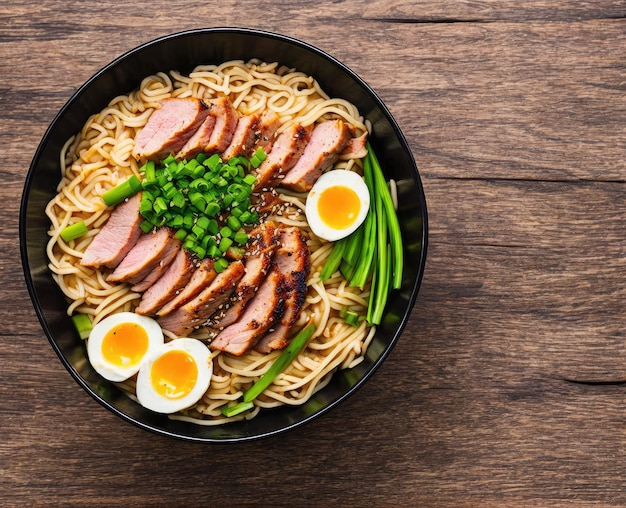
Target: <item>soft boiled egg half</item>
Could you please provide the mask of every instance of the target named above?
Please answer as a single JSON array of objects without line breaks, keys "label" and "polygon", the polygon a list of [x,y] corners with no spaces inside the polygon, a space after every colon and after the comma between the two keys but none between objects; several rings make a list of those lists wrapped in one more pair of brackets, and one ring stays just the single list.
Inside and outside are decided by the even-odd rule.
[{"label": "soft boiled egg half", "polygon": [[152,352],[141,367],[137,376],[136,391],[137,398],[141,405],[155,412],[168,414],[188,408],[197,402],[209,388],[213,367],[211,354],[207,346],[199,340],[188,338],[179,338],[164,344]]},{"label": "soft boiled egg half", "polygon": [[107,317],[94,326],[87,341],[87,351],[90,363],[99,374],[108,380],[115,382],[121,382],[136,374],[149,354],[163,344],[164,338],[161,328],[154,319],[130,312],[120,312]]},{"label": "soft boiled egg half", "polygon": [[314,234],[320,238],[330,241],[336,241],[353,233],[362,223],[365,219],[369,210],[370,198],[369,191],[362,177],[356,172],[338,169],[329,171],[320,176],[308,194],[305,210],[307,220]]}]

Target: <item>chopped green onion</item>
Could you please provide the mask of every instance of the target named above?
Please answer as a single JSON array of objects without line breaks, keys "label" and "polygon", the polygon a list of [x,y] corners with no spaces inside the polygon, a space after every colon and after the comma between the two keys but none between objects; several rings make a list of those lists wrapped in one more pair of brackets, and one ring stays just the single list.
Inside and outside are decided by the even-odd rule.
[{"label": "chopped green onion", "polygon": [[198,258],[203,259],[206,255],[206,249],[201,246],[196,244],[192,249],[192,251],[196,254]]},{"label": "chopped green onion", "polygon": [[153,181],[155,178],[155,165],[154,161],[147,161],[142,168],[143,170],[145,179],[149,182]]},{"label": "chopped green onion", "polygon": [[218,203],[214,202],[209,202],[206,207],[205,210],[206,215],[207,215],[211,217],[215,217],[220,211],[220,206]]},{"label": "chopped green onion", "polygon": [[224,253],[232,246],[233,242],[233,240],[227,237],[223,237],[220,241],[218,245],[219,249],[222,253]]},{"label": "chopped green onion", "polygon": [[240,229],[242,225],[240,220],[236,217],[232,215],[228,217],[226,222],[228,226],[231,230],[235,231]]},{"label": "chopped green onion", "polygon": [[254,153],[250,159],[250,163],[254,168],[258,168],[262,162],[266,159],[267,155],[262,147],[259,147]]},{"label": "chopped green onion", "polygon": [[192,229],[192,233],[196,235],[196,236],[200,238],[200,237],[204,236],[205,232],[205,229],[196,224]]},{"label": "chopped green onion", "polygon": [[178,230],[180,228],[183,226],[183,217],[179,215],[174,215],[167,221],[167,225]]},{"label": "chopped green onion", "polygon": [[[231,248],[236,232],[242,232],[236,239],[238,245],[246,244],[248,237],[243,225],[251,225],[259,221],[259,214],[252,207],[250,198],[255,180],[254,175],[246,174],[250,162],[243,157],[232,158],[225,164],[217,153],[207,158],[204,153],[188,161],[176,161],[172,155],[159,163],[147,163],[139,169],[145,178],[140,187],[144,189],[140,206],[140,213],[146,221],[141,225],[144,231],[163,225],[173,228],[177,238],[184,241],[183,247],[200,257],[223,258],[225,252]],[[219,245],[223,250],[218,249],[218,245],[225,237],[229,240]],[[227,255],[238,254],[234,250]]]},{"label": "chopped green onion", "polygon": [[145,233],[148,233],[153,229],[154,225],[152,222],[146,219],[145,221],[144,219],[140,225],[140,229]]},{"label": "chopped green onion", "polygon": [[88,232],[88,228],[86,226],[84,221],[80,221],[73,224],[66,226],[60,233],[61,238],[65,241],[68,242],[82,236]]},{"label": "chopped green onion", "polygon": [[155,199],[153,206],[153,209],[157,216],[160,216],[164,214],[168,209],[167,205],[164,198],[160,196]]},{"label": "chopped green onion", "polygon": [[300,352],[306,344],[317,328],[314,323],[311,323],[298,333],[265,373],[243,394],[243,402],[249,402],[253,400],[263,392],[266,388],[270,386],[275,379],[293,360]]},{"label": "chopped green onion", "polygon": [[242,247],[232,246],[226,251],[225,255],[231,259],[235,259],[242,260],[245,254],[245,251]]},{"label": "chopped green onion", "polygon": [[340,313],[341,318],[347,323],[352,326],[359,326],[359,316],[358,312],[353,311],[346,307],[344,307]]},{"label": "chopped green onion", "polygon": [[216,259],[214,263],[214,270],[218,273],[220,273],[225,270],[228,266],[228,260],[222,257],[223,258]]},{"label": "chopped green onion", "polygon": [[90,317],[86,314],[75,314],[70,317],[81,339],[87,339],[91,333],[92,327],[92,322]]},{"label": "chopped green onion", "polygon": [[219,170],[222,160],[221,162],[221,158],[218,154],[214,154],[204,161],[203,165],[208,168],[212,171],[216,171]]},{"label": "chopped green onion", "polygon": [[114,206],[120,203],[125,199],[135,194],[143,188],[141,182],[137,176],[133,174],[131,177],[103,194],[102,198],[107,206]]},{"label": "chopped green onion", "polygon": [[208,256],[209,256],[214,259],[217,258],[222,255],[222,254],[217,245],[218,244],[213,244],[209,246],[208,247],[207,252]]},{"label": "chopped green onion", "polygon": [[252,186],[254,185],[256,181],[256,177],[250,173],[243,178],[243,182],[250,186]]},{"label": "chopped green onion", "polygon": [[243,245],[248,241],[249,237],[249,236],[245,231],[241,230],[241,231],[236,232],[234,236],[234,240],[237,244],[242,245]]},{"label": "chopped green onion", "polygon": [[211,219],[206,229],[209,233],[216,236],[219,230],[219,225],[216,219]]},{"label": "chopped green onion", "polygon": [[203,229],[206,230],[209,225],[211,221],[208,217],[204,216],[200,216],[197,220],[196,224]]}]

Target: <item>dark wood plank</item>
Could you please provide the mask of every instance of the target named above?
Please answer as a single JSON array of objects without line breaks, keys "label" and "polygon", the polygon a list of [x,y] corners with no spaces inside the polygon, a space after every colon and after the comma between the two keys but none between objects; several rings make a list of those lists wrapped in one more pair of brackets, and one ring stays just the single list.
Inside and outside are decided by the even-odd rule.
[{"label": "dark wood plank", "polygon": [[[391,105],[392,112],[409,136],[422,172],[427,177],[530,179],[539,180],[589,180],[624,181],[623,142],[626,102],[624,98],[624,59],[626,55],[626,24],[620,21],[562,23],[517,23],[398,25],[374,38],[384,50],[360,64],[359,70]],[[393,54],[393,64],[387,56]]]},{"label": "dark wood plank", "polygon": [[587,19],[600,19],[623,18],[626,14],[626,8],[619,3],[608,1],[601,1],[589,3],[581,2],[553,2],[542,0],[533,0],[521,3],[511,0],[495,2],[468,0],[462,0],[454,2],[441,2],[397,0],[391,2],[385,1],[368,2],[365,12],[367,17],[385,20],[392,22],[449,23],[459,22],[518,21],[526,22],[536,20],[567,21]]}]

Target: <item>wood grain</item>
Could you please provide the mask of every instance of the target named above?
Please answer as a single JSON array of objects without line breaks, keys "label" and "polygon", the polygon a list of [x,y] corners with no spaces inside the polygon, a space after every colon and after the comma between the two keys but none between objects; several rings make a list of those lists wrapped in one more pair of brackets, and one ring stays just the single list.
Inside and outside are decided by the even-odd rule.
[{"label": "wood grain", "polygon": [[[0,13],[0,142],[3,149],[0,237],[1,304],[0,402],[4,436],[0,443],[0,506],[179,506],[192,504],[238,506],[626,506],[626,355],[624,331],[626,323],[626,200],[626,8],[622,2],[405,1],[253,2],[138,1],[130,5],[111,1],[26,0],[5,5]],[[303,39],[337,56],[376,89],[404,131],[421,171],[431,222],[425,279],[404,336],[371,381],[343,405],[305,427],[276,438],[235,446],[201,446],[151,435],[115,418],[83,392],[62,367],[40,328],[24,285],[17,238],[19,199],[29,163],[48,124],[70,95],[98,69],[127,50],[160,35],[201,26],[246,26],[276,31]]]}]

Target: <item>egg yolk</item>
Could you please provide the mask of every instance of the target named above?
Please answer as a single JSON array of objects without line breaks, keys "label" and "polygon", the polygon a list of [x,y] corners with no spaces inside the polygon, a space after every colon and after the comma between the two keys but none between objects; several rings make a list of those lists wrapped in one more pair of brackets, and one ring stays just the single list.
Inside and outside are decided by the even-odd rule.
[{"label": "egg yolk", "polygon": [[148,335],[145,329],[136,323],[121,323],[111,328],[105,335],[102,344],[102,354],[104,359],[111,364],[120,367],[131,367],[138,364],[147,352],[149,342]]},{"label": "egg yolk", "polygon": [[336,229],[344,229],[352,225],[357,218],[360,210],[361,203],[357,193],[347,186],[338,185],[326,188],[320,195],[318,201],[318,210],[321,220],[330,227]]},{"label": "egg yolk", "polygon": [[162,355],[154,361],[151,371],[151,382],[153,387],[158,394],[169,399],[177,399],[185,396],[192,390],[196,383],[198,375],[198,368],[194,359],[187,352],[179,350],[171,350]]}]

